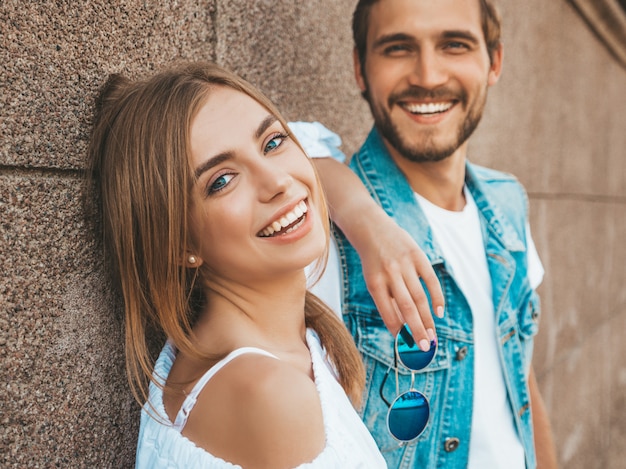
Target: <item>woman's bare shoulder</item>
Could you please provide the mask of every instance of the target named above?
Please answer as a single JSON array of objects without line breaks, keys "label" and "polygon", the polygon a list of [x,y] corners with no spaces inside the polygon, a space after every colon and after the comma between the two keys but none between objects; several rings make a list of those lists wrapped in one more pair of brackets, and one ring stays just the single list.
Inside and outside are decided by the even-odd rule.
[{"label": "woman's bare shoulder", "polygon": [[293,467],[312,460],[324,449],[325,435],[320,400],[315,383],[309,376],[288,363],[271,357],[250,353],[234,359],[212,378],[200,394],[183,433],[197,445],[205,449],[215,456],[246,467]]}]

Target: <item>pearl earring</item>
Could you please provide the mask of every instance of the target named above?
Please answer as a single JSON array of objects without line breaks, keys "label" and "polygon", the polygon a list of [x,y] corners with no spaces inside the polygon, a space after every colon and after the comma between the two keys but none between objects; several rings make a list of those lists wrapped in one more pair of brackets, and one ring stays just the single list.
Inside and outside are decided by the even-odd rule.
[{"label": "pearl earring", "polygon": [[191,255],[188,258],[188,260],[189,264],[193,265],[196,264],[197,260],[195,256]]}]

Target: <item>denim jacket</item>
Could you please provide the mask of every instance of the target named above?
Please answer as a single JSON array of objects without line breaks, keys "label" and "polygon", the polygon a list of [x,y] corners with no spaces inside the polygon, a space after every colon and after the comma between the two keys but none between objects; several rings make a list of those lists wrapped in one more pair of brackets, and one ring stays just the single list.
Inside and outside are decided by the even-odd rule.
[{"label": "denim jacket", "polygon": [[[408,444],[400,444],[390,436],[386,426],[387,406],[379,395],[379,389],[384,375],[394,363],[394,339],[384,325],[366,287],[358,254],[339,230],[335,234],[341,259],[343,286],[343,309],[344,319],[366,361],[367,377],[365,404],[361,414],[391,467],[442,468],[465,468],[468,462],[470,429],[472,417],[474,365],[472,315],[469,305],[453,278],[409,183],[390,157],[378,132],[373,128],[361,149],[351,158],[350,166],[365,184],[374,198],[395,221],[411,234],[429,258],[442,286],[446,302],[446,313],[443,319],[435,318],[438,340],[438,350],[432,363],[424,370],[416,374],[414,387],[424,393],[430,401],[431,415],[429,424],[417,440]],[[539,300],[527,277],[526,237],[527,201],[524,189],[512,176],[466,163],[466,184],[474,199],[479,211],[492,286],[501,364],[516,427],[525,451],[527,468],[536,467],[528,385],[527,381],[539,314]],[[389,402],[397,392],[394,369],[382,390]],[[400,392],[409,388],[410,372],[400,365]]]}]

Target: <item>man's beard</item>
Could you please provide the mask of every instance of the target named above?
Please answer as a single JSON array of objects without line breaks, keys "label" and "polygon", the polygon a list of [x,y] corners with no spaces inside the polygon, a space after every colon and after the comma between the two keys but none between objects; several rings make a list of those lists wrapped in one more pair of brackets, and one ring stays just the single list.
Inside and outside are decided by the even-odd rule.
[{"label": "man's beard", "polygon": [[[483,94],[469,112],[457,130],[455,137],[450,139],[449,143],[437,144],[434,140],[434,135],[424,135],[423,141],[413,146],[403,137],[397,127],[392,121],[389,113],[381,107],[375,106],[367,92],[363,94],[369,103],[376,127],[384,139],[403,157],[412,162],[420,163],[441,161],[452,155],[472,134],[478,125],[481,119],[486,100],[486,93]],[[439,98],[450,99],[450,93],[432,92],[417,88],[412,88],[398,95],[389,97],[389,109],[401,98],[410,98],[422,99],[426,97],[433,99]],[[466,106],[467,101],[466,92],[453,97],[458,100],[458,105]]]}]

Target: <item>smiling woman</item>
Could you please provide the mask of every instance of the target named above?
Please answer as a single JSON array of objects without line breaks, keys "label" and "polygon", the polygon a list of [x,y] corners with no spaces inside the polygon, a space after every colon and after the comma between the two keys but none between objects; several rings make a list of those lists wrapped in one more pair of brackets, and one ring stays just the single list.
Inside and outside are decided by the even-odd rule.
[{"label": "smiling woman", "polygon": [[[364,383],[363,364],[347,330],[333,312],[306,290],[305,267],[325,255],[329,229],[323,193],[312,165],[272,103],[244,80],[210,63],[192,63],[134,82],[113,75],[101,91],[89,153],[94,196],[102,221],[104,243],[116,283],[124,299],[127,372],[136,397],[143,406],[136,464],[140,468],[177,467],[347,467],[385,467],[384,460],[351,403],[358,404]],[[147,325],[154,325],[169,338],[155,364],[148,355]]]},{"label": "smiling woman", "polygon": [[321,257],[327,241],[327,220],[322,196],[312,164],[299,146],[287,135],[285,126],[277,117],[248,95],[220,85],[214,89],[193,120],[190,130],[190,162],[197,179],[191,193],[191,243],[195,254],[210,265],[205,274],[205,282],[214,292],[223,278],[236,279],[239,283],[266,282],[268,270],[274,272],[270,282],[276,283],[276,277],[285,273],[289,275]]}]

